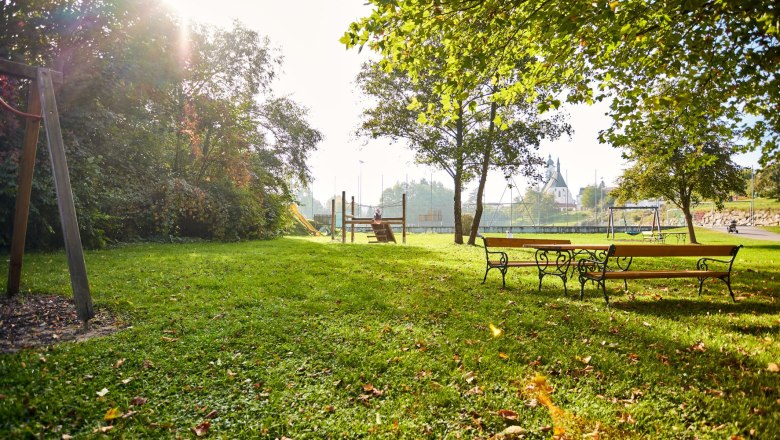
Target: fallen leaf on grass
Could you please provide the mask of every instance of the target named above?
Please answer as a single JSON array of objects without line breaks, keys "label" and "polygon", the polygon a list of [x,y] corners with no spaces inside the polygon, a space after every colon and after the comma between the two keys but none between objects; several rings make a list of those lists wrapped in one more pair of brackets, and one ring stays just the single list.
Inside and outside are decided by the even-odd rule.
[{"label": "fallen leaf on grass", "polygon": [[136,397],[135,397],[131,400],[130,405],[135,406],[141,406],[147,403],[148,399],[138,396]]},{"label": "fallen leaf on grass", "polygon": [[178,338],[173,338],[164,336],[160,338],[162,339],[161,340],[165,342],[169,342],[170,343],[178,341]]},{"label": "fallen leaf on grass", "polygon": [[499,352],[498,357],[503,360],[508,360],[509,358],[509,357],[506,353],[502,352]]},{"label": "fallen leaf on grass", "polygon": [[120,417],[122,415],[121,414],[118,407],[114,407],[114,408],[109,409],[104,416],[104,421],[109,421]]},{"label": "fallen leaf on grass", "polygon": [[94,429],[93,432],[94,433],[105,433],[109,431],[115,427],[113,425],[109,425],[107,426],[99,427]]},{"label": "fallen leaf on grass", "polygon": [[104,397],[107,393],[108,395],[109,390],[107,388],[103,388],[103,389],[95,393],[100,397]]},{"label": "fallen leaf on grass", "polygon": [[125,358],[120,358],[122,359],[117,360],[113,367],[114,369],[118,369],[119,368],[124,364],[126,360]]},{"label": "fallen leaf on grass", "polygon": [[476,386],[466,392],[466,395],[479,395],[483,394],[483,390],[478,386]]},{"label": "fallen leaf on grass", "polygon": [[127,384],[133,380],[133,377],[130,377],[122,380],[122,384],[126,385]]},{"label": "fallen leaf on grass", "polygon": [[204,422],[192,428],[191,428],[197,437],[201,437],[207,435],[208,432],[210,428],[211,423],[207,421],[204,421]]},{"label": "fallen leaf on grass", "polygon": [[131,410],[127,412],[123,414],[122,414],[121,418],[124,419],[126,419],[131,417],[137,412]]},{"label": "fallen leaf on grass", "polygon": [[706,348],[704,343],[702,342],[704,341],[699,341],[693,345],[689,348],[690,351],[697,352],[706,352]]},{"label": "fallen leaf on grass", "polygon": [[383,395],[384,391],[375,388],[372,384],[368,383],[363,385],[363,390],[367,393],[369,393],[374,396],[379,396]]},{"label": "fallen leaf on grass", "polygon": [[212,410],[212,411],[205,415],[204,418],[207,419],[211,419],[216,418],[219,414],[217,410]]},{"label": "fallen leaf on grass", "polygon": [[470,384],[474,382],[476,379],[476,375],[473,371],[469,371],[463,375],[464,380],[468,383]]},{"label": "fallen leaf on grass", "polygon": [[780,366],[776,363],[769,362],[768,365],[767,370],[770,372],[780,372]]},{"label": "fallen leaf on grass", "polygon": [[637,422],[635,420],[633,417],[630,413],[625,412],[621,412],[620,414],[619,412],[619,421],[623,423],[633,424]]},{"label": "fallen leaf on grass", "polygon": [[576,359],[580,362],[586,365],[588,365],[590,362],[592,358],[592,356],[587,356],[583,358],[576,356]]},{"label": "fallen leaf on grass", "polygon": [[628,356],[628,363],[631,364],[635,364],[639,362],[639,355],[634,353],[630,353]]},{"label": "fallen leaf on grass", "polygon": [[519,418],[519,414],[511,410],[505,410],[503,409],[498,411],[498,415],[500,416],[504,419],[510,421],[517,421]]},{"label": "fallen leaf on grass", "polygon": [[493,337],[498,337],[502,335],[503,334],[503,330],[495,326],[494,324],[490,323],[489,326],[490,329]]},{"label": "fallen leaf on grass", "polygon": [[519,439],[523,438],[528,431],[519,426],[514,425],[508,427],[500,433],[490,437],[490,440],[504,440]]}]

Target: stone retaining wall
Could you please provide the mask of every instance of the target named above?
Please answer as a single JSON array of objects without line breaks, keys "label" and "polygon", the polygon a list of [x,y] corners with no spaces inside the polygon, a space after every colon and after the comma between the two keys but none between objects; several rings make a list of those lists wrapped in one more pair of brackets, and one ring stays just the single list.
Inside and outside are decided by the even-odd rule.
[{"label": "stone retaining wall", "polygon": [[755,212],[754,218],[751,222],[750,211],[734,209],[725,209],[722,211],[709,211],[701,213],[694,213],[694,223],[706,226],[725,226],[735,219],[739,225],[772,226],[780,226],[780,210],[775,209],[757,210]]}]

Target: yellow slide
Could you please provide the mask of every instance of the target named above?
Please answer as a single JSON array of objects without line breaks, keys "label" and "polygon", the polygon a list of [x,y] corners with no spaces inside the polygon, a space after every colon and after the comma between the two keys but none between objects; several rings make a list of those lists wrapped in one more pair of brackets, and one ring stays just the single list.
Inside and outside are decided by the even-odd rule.
[{"label": "yellow slide", "polygon": [[290,206],[290,210],[293,215],[297,221],[303,225],[309,232],[311,234],[316,236],[320,235],[319,231],[308,221],[300,211],[297,204],[293,203]]}]

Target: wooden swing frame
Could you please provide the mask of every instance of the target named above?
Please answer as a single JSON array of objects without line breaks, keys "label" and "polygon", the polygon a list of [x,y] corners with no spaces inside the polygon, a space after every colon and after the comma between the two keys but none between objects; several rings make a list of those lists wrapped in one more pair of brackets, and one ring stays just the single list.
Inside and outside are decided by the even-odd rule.
[{"label": "wooden swing frame", "polygon": [[[608,208],[609,212],[607,238],[615,239],[614,210],[649,210],[653,211],[653,218],[650,232],[654,235],[661,232],[659,206],[613,206]],[[630,235],[639,235],[642,231],[640,222],[639,231],[630,234],[626,225],[625,232]]]},{"label": "wooden swing frame", "polygon": [[41,122],[42,121],[46,135],[66,252],[74,301],[78,317],[83,321],[85,328],[94,314],[93,307],[67,164],[64,145],[55,96],[54,83],[62,83],[63,78],[62,73],[45,68],[35,67],[0,59],[0,74],[29,80],[27,112],[18,111],[3,101],[3,107],[26,120],[25,130],[19,167],[18,192],[16,197],[8,276],[7,291],[8,296],[13,296],[19,293],[22,266],[29,214],[35,158]]}]

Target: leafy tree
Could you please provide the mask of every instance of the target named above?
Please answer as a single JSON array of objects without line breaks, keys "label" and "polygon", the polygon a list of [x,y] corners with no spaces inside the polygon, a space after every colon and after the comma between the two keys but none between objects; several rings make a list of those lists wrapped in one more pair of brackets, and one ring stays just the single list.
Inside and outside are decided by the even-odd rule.
[{"label": "leafy tree", "polygon": [[[499,169],[508,175],[520,174],[539,177],[536,169],[544,162],[535,152],[543,138],[555,139],[570,129],[560,116],[543,119],[538,118],[536,108],[523,100],[508,106],[491,99],[498,87],[487,79],[466,91],[455,101],[438,95],[432,85],[437,73],[432,70],[427,77],[414,80],[398,70],[386,71],[377,64],[368,64],[358,79],[365,93],[376,98],[376,105],[365,112],[366,118],[360,130],[374,137],[387,136],[394,140],[405,139],[416,153],[418,161],[436,165],[448,172],[454,181],[454,207],[455,243],[462,243],[462,210],[461,205],[463,184],[475,176],[479,178],[475,210],[468,243],[474,245],[483,210],[482,198],[488,170]],[[427,109],[426,115],[418,112],[421,108]],[[454,117],[449,117],[450,110],[454,111]]]},{"label": "leafy tree", "polygon": [[559,214],[559,211],[553,195],[548,193],[544,193],[529,187],[526,192],[522,200],[518,199],[517,203],[524,203],[524,209],[531,218],[534,224],[543,224],[548,222],[548,220]]},{"label": "leafy tree", "polygon": [[[454,191],[444,186],[442,182],[425,180],[424,178],[419,181],[413,180],[407,184],[397,183],[383,191],[382,199],[385,206],[396,206],[401,204],[403,192],[407,193],[407,221],[410,225],[419,224],[421,219],[425,219],[440,209],[442,214],[441,219],[441,224],[454,224],[452,204],[454,199]],[[401,216],[399,208],[397,216]],[[387,210],[384,215],[387,216]]]},{"label": "leafy tree", "polygon": [[[494,77],[499,83],[505,80],[513,84],[501,92],[501,98],[512,101],[517,95],[538,94],[538,85],[556,82],[568,85],[565,98],[572,101],[590,101],[612,97],[612,116],[616,124],[641,125],[637,118],[627,119],[638,106],[660,109],[671,105],[682,107],[702,93],[708,92],[715,111],[709,117],[729,120],[733,137],[741,136],[750,141],[749,147],[763,147],[763,162],[777,158],[780,138],[780,114],[775,109],[780,97],[780,79],[775,73],[780,47],[778,28],[780,10],[772,0],[677,0],[662,2],[635,0],[588,2],[569,0],[553,2],[510,2],[502,0],[443,0],[435,2],[412,2],[397,0],[370,0],[374,8],[370,15],[351,24],[342,41],[348,46],[367,46],[381,54],[384,66],[405,70],[411,78],[425,77],[433,60],[442,60],[441,74],[435,86],[443,95],[458,96],[474,78]],[[558,105],[564,97],[549,92],[542,95],[541,108]],[[523,75],[514,75],[518,60],[524,60]],[[663,85],[671,78],[681,87],[667,88]]]},{"label": "leafy tree", "polygon": [[604,209],[615,204],[616,197],[604,187],[603,181],[600,185],[589,185],[583,188],[580,200],[580,206],[585,209]]},{"label": "leafy tree", "polygon": [[375,99],[375,106],[364,111],[364,119],[359,129],[360,133],[373,137],[387,137],[393,142],[404,140],[415,153],[418,162],[433,165],[445,171],[452,177],[454,186],[453,205],[455,232],[454,241],[459,244],[463,243],[463,233],[461,219],[461,201],[463,185],[473,177],[474,171],[472,158],[475,154],[467,140],[469,124],[473,123],[465,118],[466,114],[462,105],[458,105],[458,118],[428,123],[426,117],[419,114],[417,108],[451,107],[453,103],[437,98],[427,80],[415,82],[398,70],[386,71],[376,64],[365,64],[357,80],[363,92]]},{"label": "leafy tree", "polygon": [[733,191],[744,191],[744,185],[741,170],[731,159],[734,148],[728,141],[728,128],[716,120],[705,123],[700,113],[702,109],[692,105],[682,111],[641,109],[644,122],[643,126],[630,126],[622,133],[613,137],[615,145],[623,149],[623,157],[633,163],[619,179],[615,194],[621,201],[663,197],[680,208],[686,221],[690,243],[697,243],[691,208],[702,198],[713,200],[720,210]]},{"label": "leafy tree", "polygon": [[[286,205],[292,197],[289,185],[310,179],[306,158],[323,136],[307,124],[307,110],[287,98],[272,96],[271,83],[280,65],[280,56],[262,36],[238,25],[229,31],[196,26],[183,30],[158,0],[106,0],[85,2],[76,0],[42,0],[33,2],[5,1],[0,8],[0,41],[0,57],[29,64],[53,67],[64,72],[65,82],[58,91],[58,100],[82,237],[88,245],[99,246],[109,240],[147,239],[157,237],[194,236],[219,239],[266,237],[278,234],[286,226]],[[61,242],[56,211],[44,152],[35,175],[30,232],[40,246]],[[1,244],[9,234],[15,179],[8,179],[10,197],[0,198]],[[0,176],[12,175],[19,142],[0,144]],[[9,125],[1,124],[0,136],[14,136]],[[23,105],[23,92],[10,97]]]},{"label": "leafy tree", "polygon": [[780,201],[780,161],[777,161],[764,166],[756,175],[755,189],[757,193],[764,197],[770,197]]}]

